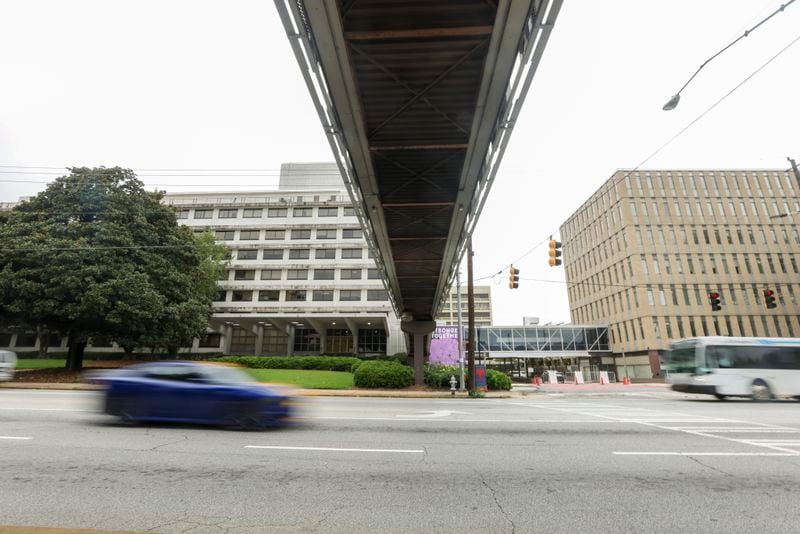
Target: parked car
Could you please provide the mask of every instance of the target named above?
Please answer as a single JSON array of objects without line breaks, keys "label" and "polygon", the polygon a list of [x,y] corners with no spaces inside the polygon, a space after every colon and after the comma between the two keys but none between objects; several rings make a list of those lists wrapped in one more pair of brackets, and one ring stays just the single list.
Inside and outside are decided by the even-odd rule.
[{"label": "parked car", "polygon": [[14,374],[17,362],[17,354],[11,351],[0,350],[0,381],[9,381],[13,379]]},{"label": "parked car", "polygon": [[195,362],[174,361],[140,364],[94,376],[90,380],[106,385],[104,411],[127,422],[172,422],[217,425],[236,428],[259,428],[288,424],[292,415],[292,400],[288,394],[259,383],[242,370],[227,366]]}]

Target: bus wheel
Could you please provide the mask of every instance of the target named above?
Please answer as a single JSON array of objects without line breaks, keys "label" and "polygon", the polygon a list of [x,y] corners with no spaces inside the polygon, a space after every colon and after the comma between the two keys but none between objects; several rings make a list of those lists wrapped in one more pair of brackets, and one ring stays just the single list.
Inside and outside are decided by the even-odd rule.
[{"label": "bus wheel", "polygon": [[723,401],[727,400],[727,396],[722,394],[716,393],[714,395],[718,400]]},{"label": "bus wheel", "polygon": [[769,387],[764,381],[760,380],[755,380],[751,386],[751,397],[753,401],[767,401],[772,399],[772,395]]}]

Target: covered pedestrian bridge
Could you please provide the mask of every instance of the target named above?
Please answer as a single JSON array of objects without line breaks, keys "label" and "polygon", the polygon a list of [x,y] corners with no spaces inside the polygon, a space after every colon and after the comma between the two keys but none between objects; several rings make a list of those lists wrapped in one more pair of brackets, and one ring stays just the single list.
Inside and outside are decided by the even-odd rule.
[{"label": "covered pedestrian bridge", "polygon": [[432,320],[444,299],[486,200],[505,149],[559,11],[562,0],[274,0],[343,177],[397,313],[404,319],[404,330],[415,335],[415,354],[434,325]]}]

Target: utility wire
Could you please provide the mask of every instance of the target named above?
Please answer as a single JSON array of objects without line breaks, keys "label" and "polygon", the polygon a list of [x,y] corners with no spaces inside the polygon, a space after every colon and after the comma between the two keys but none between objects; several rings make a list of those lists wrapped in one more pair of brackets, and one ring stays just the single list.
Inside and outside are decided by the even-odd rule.
[{"label": "utility wire", "polygon": [[169,249],[192,248],[197,248],[198,244],[177,244],[175,245],[140,245],[120,246],[110,245],[106,246],[102,245],[98,245],[66,247],[31,247],[9,248],[0,248],[0,251],[7,252],[38,252],[61,251],[83,251],[106,250],[123,250],[146,249]]},{"label": "utility wire", "polygon": [[[767,66],[800,40],[800,34],[774,55],[756,69],[724,95],[716,101],[699,115],[660,146],[633,168],[620,177],[612,181],[608,187],[601,186],[604,190],[592,203],[598,202],[605,195],[610,195],[610,191],[618,184],[640,168],[683,134],[706,115],[715,108]],[[495,276],[501,273],[507,267],[503,267],[498,273],[476,279],[481,280]],[[549,237],[542,242],[538,244],[534,249],[549,239]],[[558,229],[550,234],[554,235],[558,233]]]}]

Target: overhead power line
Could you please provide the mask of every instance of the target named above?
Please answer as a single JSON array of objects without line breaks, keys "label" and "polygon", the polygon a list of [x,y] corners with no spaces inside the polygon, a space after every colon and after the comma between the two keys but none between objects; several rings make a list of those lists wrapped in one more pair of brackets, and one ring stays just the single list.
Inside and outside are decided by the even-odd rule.
[{"label": "overhead power line", "polygon": [[[618,184],[635,172],[677,139],[720,104],[767,66],[800,40],[800,34],[757,68],[740,82],[711,105],[690,122],[651,153],[633,168],[620,177],[611,181],[611,184],[592,202],[597,202],[605,195],[610,195],[610,191]],[[517,260],[508,264],[502,268],[497,273],[476,279],[481,280],[495,276],[514,263],[519,262]],[[534,249],[550,239],[548,237],[540,243],[535,246]],[[559,230],[558,228],[549,235],[556,235]]]}]

